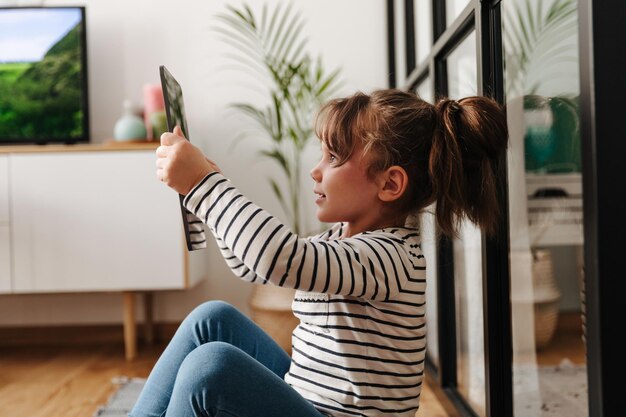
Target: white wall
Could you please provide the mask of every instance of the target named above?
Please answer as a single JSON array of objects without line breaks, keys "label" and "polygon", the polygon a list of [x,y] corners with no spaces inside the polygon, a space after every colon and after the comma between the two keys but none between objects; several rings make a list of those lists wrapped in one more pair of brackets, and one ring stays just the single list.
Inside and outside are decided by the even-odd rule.
[{"label": "white wall", "polygon": [[[227,46],[218,40],[211,28],[218,24],[214,14],[224,11],[227,3],[237,6],[242,2],[186,0],[171,1],[157,0],[93,0],[79,1],[9,2],[0,0],[0,4],[87,5],[89,77],[92,134],[94,142],[101,142],[112,136],[113,125],[121,113],[123,100],[128,97],[140,105],[144,83],[158,83],[158,65],[165,64],[183,86],[191,140],[201,148],[248,197],[280,218],[284,218],[265,177],[277,172],[272,163],[258,158],[257,151],[265,146],[263,140],[247,139],[231,150],[233,139],[241,130],[241,126],[251,126],[241,115],[227,110],[227,105],[235,101],[261,100],[262,96],[251,91],[253,84],[248,76],[225,69]],[[306,20],[305,33],[309,41],[309,52],[315,56],[321,54],[327,69],[341,68],[345,84],[342,93],[348,94],[357,90],[367,91],[387,86],[386,13],[385,0],[300,0],[293,2],[296,9],[301,11]],[[117,294],[95,294],[67,295],[21,295],[0,297],[0,325],[27,325],[93,323],[108,323],[121,321],[121,297]],[[208,281],[191,291],[158,293],[155,300],[156,321],[178,321],[197,304],[207,299],[224,299],[245,310],[250,286],[233,278],[213,244],[206,252],[209,262]],[[303,200],[313,214],[312,183],[303,186]],[[306,154],[306,164],[312,165],[317,157],[317,147],[314,143]],[[247,0],[258,11],[264,0]],[[313,218],[308,226],[313,229],[318,226]],[[268,4],[276,4],[279,0],[267,0]],[[142,248],[128,248],[132,251]]]}]

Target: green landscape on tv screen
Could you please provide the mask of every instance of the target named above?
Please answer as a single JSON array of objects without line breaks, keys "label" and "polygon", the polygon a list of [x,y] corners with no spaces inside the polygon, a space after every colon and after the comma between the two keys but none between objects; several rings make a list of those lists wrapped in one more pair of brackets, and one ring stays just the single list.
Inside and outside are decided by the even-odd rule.
[{"label": "green landscape on tv screen", "polygon": [[85,139],[84,125],[85,109],[83,105],[84,84],[82,62],[83,44],[83,29],[82,12],[79,8],[17,9],[0,9],[0,141],[17,143],[22,142],[69,141]]}]

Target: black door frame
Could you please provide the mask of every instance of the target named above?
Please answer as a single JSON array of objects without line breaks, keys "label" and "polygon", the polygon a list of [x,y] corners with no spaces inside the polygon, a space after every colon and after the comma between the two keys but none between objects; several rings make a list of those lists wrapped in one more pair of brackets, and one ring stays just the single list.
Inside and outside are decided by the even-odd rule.
[{"label": "black door frame", "polygon": [[579,0],[579,40],[581,67],[581,138],[582,145],[584,232],[585,249],[584,260],[585,266],[587,366],[589,405],[589,417],[624,415],[626,408],[624,400],[626,365],[620,340],[621,320],[625,315],[623,297],[626,292],[625,280],[620,276],[624,268],[624,249],[623,238],[626,234],[626,223],[624,219],[626,204],[623,198],[618,198],[620,180],[626,152],[626,129],[623,99],[626,95],[626,78],[622,75],[626,65],[626,56],[623,51],[623,41],[626,37],[626,3],[622,0]]}]

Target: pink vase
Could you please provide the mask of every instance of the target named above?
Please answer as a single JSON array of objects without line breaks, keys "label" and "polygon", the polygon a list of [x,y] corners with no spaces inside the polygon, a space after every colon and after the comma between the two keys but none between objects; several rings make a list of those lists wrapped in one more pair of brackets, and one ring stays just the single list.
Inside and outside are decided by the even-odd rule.
[{"label": "pink vase", "polygon": [[159,139],[154,137],[154,130],[152,113],[163,112],[165,107],[162,89],[161,85],[157,84],[146,84],[143,89],[144,101],[144,120],[146,127],[148,141],[149,140]]}]

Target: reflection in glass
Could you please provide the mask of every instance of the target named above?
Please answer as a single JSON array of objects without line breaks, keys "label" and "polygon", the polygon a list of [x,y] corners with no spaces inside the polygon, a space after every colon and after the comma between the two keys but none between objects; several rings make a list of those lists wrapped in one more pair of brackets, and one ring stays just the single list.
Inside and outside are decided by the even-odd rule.
[{"label": "reflection in glass", "polygon": [[[463,10],[470,2],[470,0],[446,0],[445,4],[446,12],[446,26],[450,26],[455,19],[460,15]],[[425,2],[419,0],[417,2]]]},{"label": "reflection in glass", "polygon": [[[459,237],[453,240],[454,274],[456,303],[457,341],[457,382],[459,391],[479,416],[485,416],[485,383],[483,321],[482,241],[482,235],[479,229],[469,222],[463,222],[460,229]],[[448,89],[448,97],[456,99],[477,94],[476,34],[472,31],[450,54],[447,59]]]},{"label": "reflection in glass", "polygon": [[507,107],[509,131],[508,178],[509,193],[511,296],[513,344],[514,412],[516,417],[540,417],[552,415],[588,416],[586,380],[585,349],[583,340],[582,277],[583,270],[582,193],[578,99],[579,95],[577,2],[573,0],[512,0],[502,3]]}]

